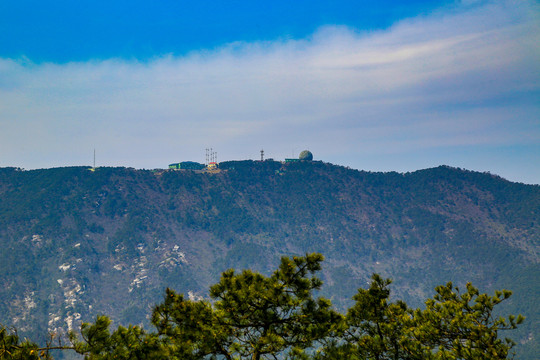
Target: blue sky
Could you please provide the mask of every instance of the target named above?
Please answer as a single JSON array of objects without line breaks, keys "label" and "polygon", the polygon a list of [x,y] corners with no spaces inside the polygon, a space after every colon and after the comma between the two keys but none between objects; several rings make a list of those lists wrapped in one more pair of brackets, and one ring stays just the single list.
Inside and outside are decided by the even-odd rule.
[{"label": "blue sky", "polygon": [[218,160],[258,158],[260,149],[275,160],[297,155],[302,149],[310,149],[319,160],[371,171],[412,171],[442,164],[495,173],[513,181],[540,184],[540,4],[536,1],[297,1],[293,2],[213,1],[63,1],[0,1],[0,166],[18,166],[26,169],[76,165],[91,165],[94,147],[98,165],[161,168],[172,162],[191,160],[204,162],[205,148],[211,147],[218,152]]},{"label": "blue sky", "polygon": [[0,33],[5,35],[0,38],[0,48],[3,56],[13,58],[25,56],[35,61],[52,61],[57,62],[80,61],[113,57],[147,59],[164,54],[181,55],[194,50],[211,48],[235,41],[271,41],[277,39],[302,38],[309,36],[321,26],[330,25],[347,25],[360,30],[368,30],[384,28],[403,18],[424,13],[450,2],[433,0],[399,1],[309,1],[305,0],[287,1],[141,1],[79,1],[65,0],[45,1],[0,1]]}]

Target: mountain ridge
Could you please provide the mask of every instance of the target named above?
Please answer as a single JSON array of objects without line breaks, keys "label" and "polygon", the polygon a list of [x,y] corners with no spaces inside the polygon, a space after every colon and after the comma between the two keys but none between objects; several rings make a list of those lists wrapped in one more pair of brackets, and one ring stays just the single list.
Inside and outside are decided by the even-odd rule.
[{"label": "mountain ridge", "polygon": [[166,285],[194,297],[203,296],[222,271],[231,267],[266,272],[275,267],[280,256],[319,251],[327,257],[323,267],[323,294],[331,297],[338,308],[345,308],[358,287],[363,286],[373,271],[392,278],[396,295],[415,306],[431,294],[434,286],[450,280],[462,285],[469,280],[486,291],[513,285],[522,291],[506,308],[524,313],[530,319],[517,334],[517,340],[524,343],[520,350],[525,358],[538,349],[539,314],[534,305],[540,289],[532,274],[538,274],[540,231],[540,186],[514,183],[494,175],[444,166],[407,173],[378,173],[355,170],[320,162],[281,163],[273,161],[233,161],[221,163],[222,172],[217,173],[119,168],[72,167],[23,171],[15,168],[0,168],[0,235],[2,274],[0,297],[8,300],[0,303],[0,322],[34,334],[76,325],[79,320],[89,320],[98,313],[105,313],[118,323],[145,323],[149,308],[161,300]]}]

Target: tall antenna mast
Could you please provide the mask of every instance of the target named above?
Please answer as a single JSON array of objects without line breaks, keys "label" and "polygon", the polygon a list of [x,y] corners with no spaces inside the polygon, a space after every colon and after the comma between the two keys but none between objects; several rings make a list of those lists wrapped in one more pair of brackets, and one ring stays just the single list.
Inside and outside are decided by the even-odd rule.
[{"label": "tall antenna mast", "polygon": [[96,154],[95,149],[94,147],[93,162],[93,167],[95,170],[96,165],[95,167],[95,158]]},{"label": "tall antenna mast", "polygon": [[260,152],[261,154],[261,162],[264,161],[264,151],[262,148]]}]

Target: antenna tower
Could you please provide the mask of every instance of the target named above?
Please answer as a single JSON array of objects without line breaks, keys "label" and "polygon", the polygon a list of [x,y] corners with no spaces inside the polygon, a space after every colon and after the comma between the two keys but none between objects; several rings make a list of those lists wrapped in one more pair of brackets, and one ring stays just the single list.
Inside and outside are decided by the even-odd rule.
[{"label": "antenna tower", "polygon": [[264,151],[262,148],[260,152],[261,156],[261,162],[264,161]]},{"label": "antenna tower", "polygon": [[206,165],[207,167],[210,163],[215,162],[217,163],[217,152],[213,151],[213,148],[206,148]]}]

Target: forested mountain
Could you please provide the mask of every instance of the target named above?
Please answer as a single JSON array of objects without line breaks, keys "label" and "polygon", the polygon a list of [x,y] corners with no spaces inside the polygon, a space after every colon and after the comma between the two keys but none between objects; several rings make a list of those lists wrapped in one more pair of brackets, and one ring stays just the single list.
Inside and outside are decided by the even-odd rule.
[{"label": "forested mountain", "polygon": [[514,296],[501,309],[506,313],[521,313],[528,318],[513,335],[518,342],[518,358],[533,359],[539,351],[540,315],[536,302],[540,294],[540,186],[513,183],[493,175],[443,166],[404,174],[363,172],[320,162],[299,162],[293,163],[239,161],[221,163],[221,172],[156,171],[115,168],[70,167],[27,171],[14,168],[0,168],[0,322],[38,339],[50,332],[75,326],[82,320],[91,322],[97,314],[107,314],[118,324],[147,323],[152,306],[162,300],[165,287],[170,287],[192,298],[206,297],[208,288],[226,268],[249,269],[267,273],[277,266],[281,256],[320,252],[326,257],[321,275],[325,283],[322,292],[340,309],[348,307],[358,287],[365,287],[374,272],[393,279],[392,290],[396,297],[416,306],[433,294],[434,286],[451,281],[460,286],[469,281],[486,293],[504,288],[514,291]]}]

